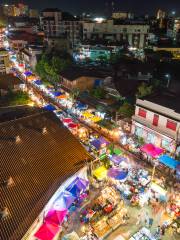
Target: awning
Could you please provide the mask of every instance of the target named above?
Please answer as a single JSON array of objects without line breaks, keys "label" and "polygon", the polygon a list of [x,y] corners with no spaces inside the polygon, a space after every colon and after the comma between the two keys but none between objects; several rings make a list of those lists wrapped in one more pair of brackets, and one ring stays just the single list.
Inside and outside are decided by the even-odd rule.
[{"label": "awning", "polygon": [[62,122],[68,124],[72,123],[72,119],[70,118],[64,118],[63,120],[62,118]]},{"label": "awning", "polygon": [[124,171],[118,168],[112,168],[108,170],[108,176],[117,180],[125,180],[126,179],[128,175],[128,171]]},{"label": "awning", "polygon": [[161,157],[160,155],[159,161],[163,164],[172,169],[176,169],[177,165],[178,167],[179,162],[176,160],[167,155],[162,155]]},{"label": "awning", "polygon": [[155,146],[152,144],[146,144],[140,148],[141,150],[142,151],[154,158],[156,158],[164,152],[164,150]]},{"label": "awning", "polygon": [[115,164],[120,164],[122,162],[127,160],[127,158],[121,156],[115,155],[114,155],[109,159]]},{"label": "awning", "polygon": [[88,105],[84,104],[80,102],[79,101],[76,107],[81,110],[84,110],[88,108]]},{"label": "awning", "polygon": [[82,191],[86,190],[87,187],[89,183],[87,180],[79,178],[78,176],[68,187],[66,190],[72,194],[73,196],[78,197]]},{"label": "awning", "polygon": [[56,92],[52,92],[53,96],[58,97],[64,94],[60,93],[62,92],[57,91]]},{"label": "awning", "polygon": [[98,116],[95,116],[91,118],[91,121],[96,123],[97,122],[101,121],[102,119],[102,118]]},{"label": "awning", "polygon": [[90,144],[93,146],[98,150],[100,149],[101,145],[100,141],[98,139],[94,139],[96,140],[93,140]]},{"label": "awning", "polygon": [[58,96],[57,95],[57,99],[66,99],[67,97],[67,96],[63,94]]},{"label": "awning", "polygon": [[107,177],[107,169],[103,166],[100,167],[93,171],[93,174],[98,180],[102,180]]},{"label": "awning", "polygon": [[80,240],[80,239],[77,233],[73,231],[73,232],[68,234],[64,236],[63,236],[62,240]]},{"label": "awning", "polygon": [[151,189],[155,192],[156,192],[164,196],[165,195],[167,194],[167,191],[155,183],[152,183],[151,185]]},{"label": "awning", "polygon": [[87,111],[85,113],[84,111],[82,115],[86,118],[90,118],[94,117],[94,115]]},{"label": "awning", "polygon": [[78,124],[71,122],[73,123],[68,124],[68,127],[72,129],[73,129],[78,127]]},{"label": "awning", "polygon": [[58,232],[60,229],[58,225],[52,224],[45,222],[39,229],[35,234],[34,236],[38,239],[41,240],[52,240]]},{"label": "awning", "polygon": [[56,110],[56,107],[50,104],[49,105],[45,105],[44,108],[44,109],[48,111],[52,111]]},{"label": "awning", "polygon": [[109,145],[110,143],[103,137],[101,137],[97,140],[99,140],[101,144]]},{"label": "awning", "polygon": [[69,192],[68,191],[64,191],[59,197],[60,198],[57,198],[54,204],[53,208],[57,210],[66,209],[67,209],[71,206],[74,201],[75,201],[76,197],[74,196]]},{"label": "awning", "polygon": [[44,222],[53,223],[51,224],[61,225],[64,220],[65,217],[67,213],[67,209],[63,209],[61,210],[50,210],[47,214],[44,220],[46,221]]},{"label": "awning", "polygon": [[44,83],[40,80],[37,80],[33,82],[37,85],[42,85]]},{"label": "awning", "polygon": [[117,148],[116,147],[113,151],[113,153],[117,155],[121,155],[122,154],[122,150]]},{"label": "awning", "polygon": [[28,71],[24,72],[24,73],[27,77],[32,75],[32,72]]}]

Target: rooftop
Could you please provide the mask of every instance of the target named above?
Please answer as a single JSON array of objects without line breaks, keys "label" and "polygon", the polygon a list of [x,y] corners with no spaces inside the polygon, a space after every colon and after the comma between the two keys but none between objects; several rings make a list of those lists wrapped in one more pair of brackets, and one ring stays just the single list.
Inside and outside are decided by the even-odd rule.
[{"label": "rooftop", "polygon": [[102,72],[92,68],[87,68],[72,66],[61,72],[61,76],[71,81],[73,81],[83,76],[91,77],[104,78],[108,76]]},{"label": "rooftop", "polygon": [[43,9],[42,12],[61,12],[61,10],[57,8],[45,8],[47,9]]},{"label": "rooftop", "polygon": [[22,83],[19,79],[11,74],[0,74],[0,89],[4,89],[8,90],[11,86],[17,85]]},{"label": "rooftop", "polygon": [[149,101],[153,103],[157,104],[166,108],[168,108],[175,111],[175,112],[180,114],[180,95],[169,92],[159,92],[157,93],[143,98],[143,100]]},{"label": "rooftop", "polygon": [[[0,205],[1,208],[7,208],[9,213],[5,218],[0,218],[0,235],[2,240],[17,240],[21,239],[38,216],[52,196],[57,190],[64,180],[81,168],[83,160],[90,157],[83,147],[76,139],[51,112],[38,112],[28,116],[0,124],[0,152],[1,158],[0,167],[1,171],[0,178],[0,188],[1,192]],[[12,186],[7,186],[7,181],[10,177],[13,181]],[[43,133],[43,128],[46,128],[46,133]],[[18,142],[16,142],[16,138],[18,135]]]}]

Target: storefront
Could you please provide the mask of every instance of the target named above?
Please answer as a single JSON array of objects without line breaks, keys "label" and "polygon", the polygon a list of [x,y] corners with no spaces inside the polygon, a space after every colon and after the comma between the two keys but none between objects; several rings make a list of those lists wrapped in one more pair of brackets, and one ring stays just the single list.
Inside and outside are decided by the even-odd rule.
[{"label": "storefront", "polygon": [[175,140],[157,132],[139,123],[135,122],[134,121],[133,128],[133,133],[139,138],[143,138],[146,143],[150,143],[159,147],[161,147],[169,152],[174,152],[175,150]]}]

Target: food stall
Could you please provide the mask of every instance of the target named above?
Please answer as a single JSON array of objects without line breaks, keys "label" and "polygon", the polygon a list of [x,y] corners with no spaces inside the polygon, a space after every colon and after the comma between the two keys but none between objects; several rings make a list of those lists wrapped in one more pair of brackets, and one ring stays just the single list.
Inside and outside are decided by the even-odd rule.
[{"label": "food stall", "polygon": [[94,234],[99,238],[97,239],[103,239],[109,235],[112,231],[112,228],[108,225],[107,220],[109,218],[105,217],[103,218],[97,222],[91,225],[93,229]]},{"label": "food stall", "polygon": [[93,171],[93,175],[96,179],[100,181],[104,180],[107,176],[107,169],[103,166],[100,167]]},{"label": "food stall", "polygon": [[156,240],[156,238],[151,234],[150,230],[144,227],[141,229],[132,236],[129,240]]}]

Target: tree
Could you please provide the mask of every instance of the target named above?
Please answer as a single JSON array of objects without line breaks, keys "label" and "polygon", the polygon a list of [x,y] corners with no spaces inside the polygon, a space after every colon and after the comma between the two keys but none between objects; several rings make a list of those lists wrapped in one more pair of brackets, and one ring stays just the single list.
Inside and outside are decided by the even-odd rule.
[{"label": "tree", "polygon": [[55,84],[57,84],[58,83],[60,79],[59,78],[60,73],[65,69],[71,64],[71,60],[69,56],[66,57],[68,58],[63,58],[62,56],[52,55],[52,53],[50,54],[43,54],[40,60],[37,64],[36,67],[36,71],[37,73],[42,79],[43,80],[47,79]]},{"label": "tree", "polygon": [[77,88],[76,88],[72,89],[72,91],[70,92],[70,96],[73,102],[77,99],[80,93],[80,90]]},{"label": "tree", "polygon": [[147,96],[151,94],[152,93],[153,87],[151,86],[146,85],[148,84],[142,83],[138,88],[137,94],[136,95],[138,98]]},{"label": "tree", "polygon": [[95,97],[99,99],[101,99],[105,98],[106,93],[104,89],[101,87],[97,87],[91,90],[91,94]]},{"label": "tree", "polygon": [[134,113],[134,106],[126,102],[122,103],[124,104],[119,108],[119,111],[120,115],[126,118],[130,118]]}]

